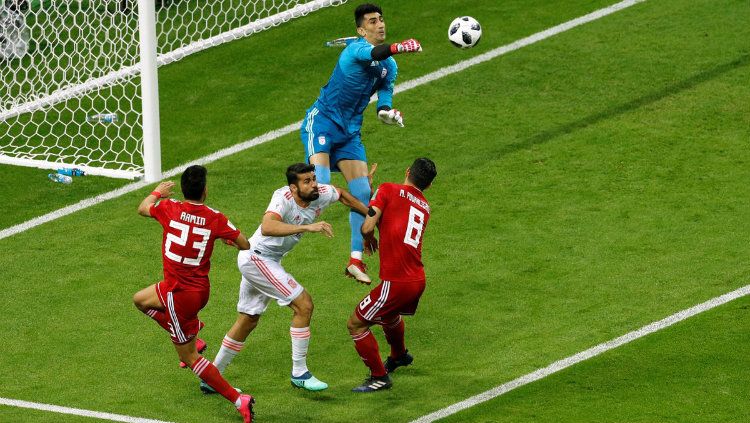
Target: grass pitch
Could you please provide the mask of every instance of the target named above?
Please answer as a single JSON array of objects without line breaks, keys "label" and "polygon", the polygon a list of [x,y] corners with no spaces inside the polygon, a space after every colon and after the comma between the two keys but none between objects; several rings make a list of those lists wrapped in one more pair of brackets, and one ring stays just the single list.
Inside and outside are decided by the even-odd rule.
[{"label": "grass pitch", "polygon": [[[329,209],[323,217],[335,226],[334,240],[308,234],[283,263],[311,293],[316,303],[309,360],[310,368],[332,388],[316,395],[289,387],[289,310],[271,308],[225,375],[230,382],[257,396],[258,421],[407,422],[705,300],[748,284],[747,244],[750,89],[750,6],[744,1],[666,0],[647,2],[395,97],[406,118],[404,129],[380,125],[368,109],[362,134],[371,162],[379,162],[378,181],[399,181],[412,158],[425,154],[437,162],[439,176],[426,195],[434,208],[424,247],[428,286],[416,317],[406,319],[407,343],[416,363],[395,373],[392,391],[361,397],[348,392],[367,374],[346,333],[345,320],[366,289],[341,276],[348,248],[348,225],[343,207]],[[239,417],[223,399],[200,395],[194,375],[180,370],[166,334],[129,304],[132,293],[158,279],[161,271],[159,225],[135,215],[136,206],[151,189],[144,189],[0,241],[5,253],[0,260],[7,295],[2,298],[5,371],[0,372],[0,396],[177,422],[237,422]],[[514,421],[747,421],[745,375],[747,300],[742,299],[446,420],[477,422]],[[351,3],[186,59],[161,71],[164,165],[166,169],[300,119],[331,72],[338,51],[321,47],[324,40],[351,33]],[[562,2],[522,1],[432,2],[383,2],[391,40],[415,36],[425,44],[424,55],[397,57],[402,82],[608,5],[602,1]],[[297,133],[209,165],[209,204],[225,212],[247,235],[255,229],[274,189],[284,184],[283,168],[303,157]],[[86,178],[66,187],[48,184],[42,171],[1,166],[6,205],[0,221],[3,228],[123,183],[101,178]],[[212,299],[202,315],[210,360],[234,318],[238,275],[232,250],[217,247],[212,264]],[[475,17],[484,25],[484,38],[477,48],[460,52],[446,42],[447,23],[464,13]],[[0,406],[0,421],[81,422],[90,420]]]}]

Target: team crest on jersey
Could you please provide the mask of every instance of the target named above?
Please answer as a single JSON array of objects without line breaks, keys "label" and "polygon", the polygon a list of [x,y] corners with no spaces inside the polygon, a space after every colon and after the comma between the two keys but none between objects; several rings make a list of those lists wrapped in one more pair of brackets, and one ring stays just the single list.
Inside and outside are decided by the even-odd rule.
[{"label": "team crest on jersey", "polygon": [[324,145],[326,144],[326,140],[325,136],[322,135],[318,137],[318,142],[320,145]]},{"label": "team crest on jersey", "polygon": [[381,78],[385,78],[387,74],[387,69],[385,68],[383,68],[381,72]]},{"label": "team crest on jersey", "polygon": [[295,280],[293,279],[288,279],[288,285],[293,289],[295,289],[297,286],[297,284]]}]

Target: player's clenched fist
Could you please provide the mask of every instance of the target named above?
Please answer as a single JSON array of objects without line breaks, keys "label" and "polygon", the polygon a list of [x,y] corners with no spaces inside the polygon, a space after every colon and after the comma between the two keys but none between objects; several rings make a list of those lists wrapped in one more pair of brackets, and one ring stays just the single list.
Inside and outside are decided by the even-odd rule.
[{"label": "player's clenched fist", "polygon": [[392,54],[407,53],[417,52],[421,52],[422,50],[421,44],[417,40],[413,39],[409,39],[398,43],[391,44],[390,49]]},{"label": "player's clenched fist", "polygon": [[378,116],[380,120],[384,123],[391,125],[395,125],[396,124],[404,128],[403,120],[403,116],[401,112],[397,109],[393,109],[387,110],[383,109],[378,112]]}]

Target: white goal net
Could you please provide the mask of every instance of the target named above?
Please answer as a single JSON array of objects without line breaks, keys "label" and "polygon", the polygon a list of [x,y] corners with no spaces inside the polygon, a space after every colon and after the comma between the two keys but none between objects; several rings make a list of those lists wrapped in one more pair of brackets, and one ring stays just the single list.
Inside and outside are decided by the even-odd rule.
[{"label": "white goal net", "polygon": [[[144,175],[142,98],[141,93],[138,0],[0,0],[0,158],[0,163],[48,168],[77,167],[94,174],[135,179]],[[161,66],[202,50],[255,33],[327,6],[342,4],[347,0],[155,0],[157,63]]]}]

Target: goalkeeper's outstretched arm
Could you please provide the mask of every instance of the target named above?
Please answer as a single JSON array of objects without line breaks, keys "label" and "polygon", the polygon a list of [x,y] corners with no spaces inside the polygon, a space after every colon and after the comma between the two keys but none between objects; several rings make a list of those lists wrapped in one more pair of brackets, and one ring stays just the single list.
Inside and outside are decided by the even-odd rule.
[{"label": "goalkeeper's outstretched arm", "polygon": [[416,39],[409,39],[399,43],[389,44],[382,44],[374,47],[371,52],[371,56],[373,60],[381,61],[395,54],[406,53],[421,52],[422,50],[421,44]]}]

